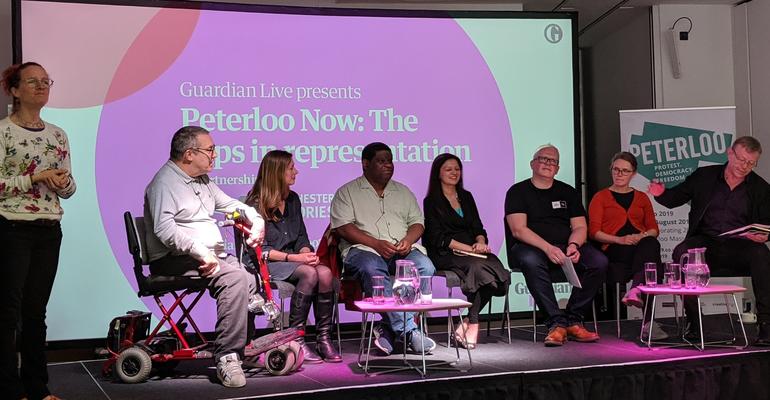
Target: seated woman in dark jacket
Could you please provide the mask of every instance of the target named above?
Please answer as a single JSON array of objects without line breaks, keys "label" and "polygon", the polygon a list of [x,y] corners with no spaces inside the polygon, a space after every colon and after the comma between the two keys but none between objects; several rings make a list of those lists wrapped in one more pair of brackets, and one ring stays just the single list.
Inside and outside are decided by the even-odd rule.
[{"label": "seated woman in dark jacket", "polygon": [[[475,348],[479,329],[478,319],[480,310],[489,302],[492,296],[503,296],[507,292],[510,281],[510,273],[492,252],[487,243],[487,237],[472,194],[463,189],[462,172],[462,164],[459,158],[451,154],[441,154],[433,162],[430,174],[428,192],[423,203],[425,218],[425,231],[422,239],[430,257],[437,269],[455,272],[462,280],[461,289],[473,306],[469,307],[468,316],[455,331],[455,340],[459,345],[469,348]],[[457,251],[467,252],[479,256],[457,255]],[[462,335],[464,325],[466,336]]]},{"label": "seated woman in dark jacket", "polygon": [[[292,282],[296,286],[291,299],[289,322],[290,327],[304,329],[311,304],[313,305],[316,327],[316,347],[317,355],[308,347],[303,338],[298,339],[303,348],[305,363],[328,362],[342,362],[341,358],[331,341],[331,334],[333,310],[333,275],[329,267],[320,263],[319,259],[310,243],[302,215],[299,196],[289,188],[295,183],[297,172],[291,154],[282,150],[272,150],[266,154],[261,163],[256,182],[249,193],[245,203],[256,208],[265,219],[265,237],[262,250],[268,257],[268,268],[272,279]],[[257,255],[250,249],[249,254],[252,259]]]}]

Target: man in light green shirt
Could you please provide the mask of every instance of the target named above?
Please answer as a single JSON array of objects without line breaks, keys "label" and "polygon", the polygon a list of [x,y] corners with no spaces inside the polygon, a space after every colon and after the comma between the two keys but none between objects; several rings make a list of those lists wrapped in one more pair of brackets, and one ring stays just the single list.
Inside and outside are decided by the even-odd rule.
[{"label": "man in light green shirt", "polygon": [[[436,269],[426,254],[425,248],[417,243],[424,230],[424,218],[414,195],[406,186],[391,179],[394,171],[391,149],[383,143],[375,142],[363,147],[362,156],[363,175],[347,183],[337,190],[331,204],[331,226],[342,238],[340,245],[345,271],[361,281],[364,293],[372,295],[371,276],[385,276],[385,296],[391,296],[390,276],[395,268],[395,260],[406,259],[414,262],[421,276],[433,275]],[[384,313],[382,323],[375,332],[377,339],[374,344],[385,354],[393,352],[393,333],[404,337],[410,348],[417,352],[432,350],[436,346],[435,342],[426,336],[417,328],[413,316],[408,314],[405,321],[402,313]]]}]

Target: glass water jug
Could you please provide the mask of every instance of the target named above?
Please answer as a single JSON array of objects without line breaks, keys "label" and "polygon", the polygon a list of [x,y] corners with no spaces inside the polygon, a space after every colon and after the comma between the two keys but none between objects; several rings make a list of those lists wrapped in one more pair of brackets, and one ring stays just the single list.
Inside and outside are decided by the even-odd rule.
[{"label": "glass water jug", "polygon": [[705,257],[706,248],[695,248],[687,250],[689,251],[680,257],[680,265],[682,265],[684,278],[685,278],[685,288],[692,289],[699,287],[707,287],[710,280],[710,271],[706,262]]},{"label": "glass water jug", "polygon": [[420,299],[419,284],[419,272],[413,261],[407,260],[396,260],[396,275],[392,290],[394,301],[398,304],[414,304]]}]

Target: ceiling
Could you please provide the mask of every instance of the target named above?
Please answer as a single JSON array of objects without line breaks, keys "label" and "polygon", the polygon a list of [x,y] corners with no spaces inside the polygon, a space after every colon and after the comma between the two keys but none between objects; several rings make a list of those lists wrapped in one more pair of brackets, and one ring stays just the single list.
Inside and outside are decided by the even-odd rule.
[{"label": "ceiling", "polygon": [[650,6],[661,4],[688,4],[717,5],[732,5],[745,2],[745,0],[519,0],[525,11],[578,11],[578,29],[582,35],[588,34],[595,29],[600,29],[601,25],[608,24],[612,26],[620,26],[630,16],[637,16],[639,12],[648,10]]},{"label": "ceiling", "polygon": [[587,47],[625,25],[632,19],[648,14],[651,5],[669,4],[735,5],[752,0],[282,0],[201,0],[199,1],[259,4],[288,5],[311,7],[376,8],[431,9],[448,9],[452,10],[465,9],[502,11],[507,10],[542,11],[565,11],[578,13],[579,47]]}]

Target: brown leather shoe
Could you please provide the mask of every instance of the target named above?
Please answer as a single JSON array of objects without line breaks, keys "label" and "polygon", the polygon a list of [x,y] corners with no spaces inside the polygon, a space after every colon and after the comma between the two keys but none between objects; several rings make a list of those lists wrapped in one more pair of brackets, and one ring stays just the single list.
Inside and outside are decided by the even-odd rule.
[{"label": "brown leather shoe", "polygon": [[551,329],[545,339],[544,344],[549,347],[554,346],[562,346],[566,342],[567,338],[567,330],[563,327],[558,326]]},{"label": "brown leather shoe", "polygon": [[600,339],[598,334],[587,330],[580,324],[575,324],[566,328],[567,336],[571,339],[580,342],[594,342]]}]

